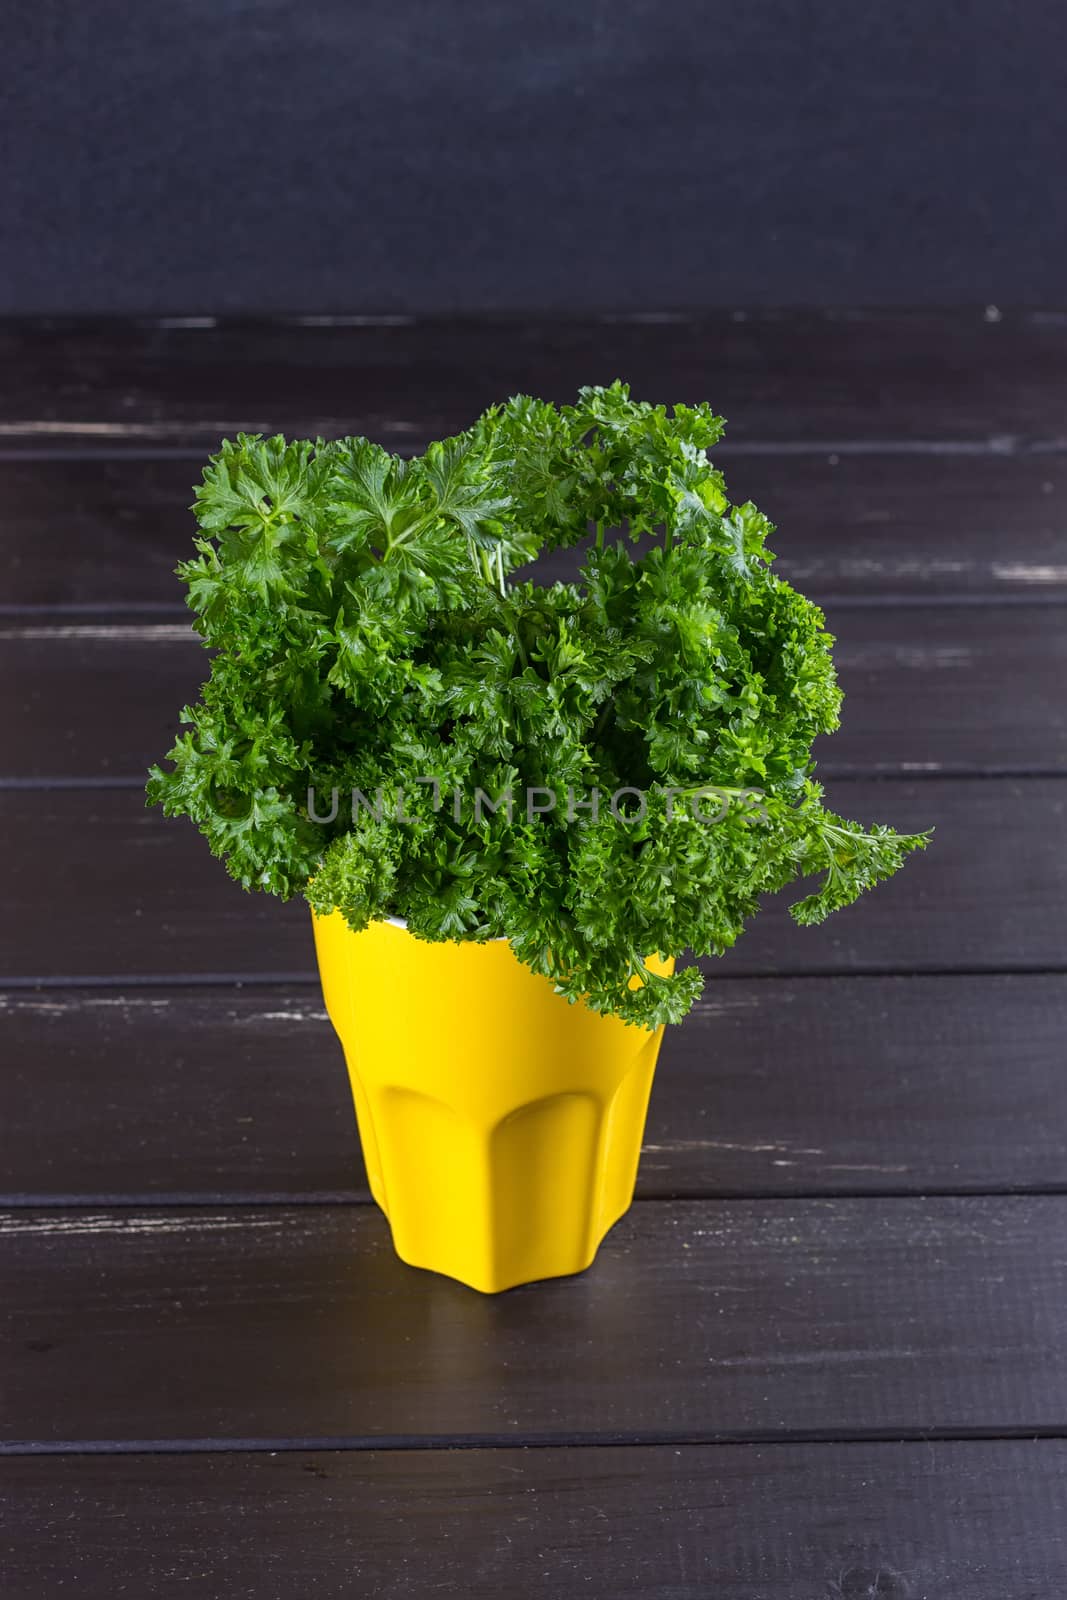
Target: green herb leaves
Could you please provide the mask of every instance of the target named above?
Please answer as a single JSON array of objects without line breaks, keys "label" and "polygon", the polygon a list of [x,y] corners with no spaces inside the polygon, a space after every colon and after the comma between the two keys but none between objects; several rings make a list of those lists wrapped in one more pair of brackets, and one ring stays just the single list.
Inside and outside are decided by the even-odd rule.
[{"label": "green herb leaves", "polygon": [[[178,568],[211,658],[211,674],[168,760],[149,775],[149,800],[193,819],[239,883],[285,896],[303,892],[317,909],[340,908],[353,928],[392,914],[425,939],[510,939],[518,956],[570,997],[648,1028],[683,1017],[702,985],[696,967],[666,979],[645,968],[646,955],[719,954],[735,942],[763,893],[816,873],[821,885],[793,908],[798,922],[814,923],[888,876],[928,837],[862,829],[825,811],[812,776],[811,741],[837,726],[840,702],[822,613],[770,572],[769,523],[751,504],[730,507],[722,478],[707,459],[723,425],[707,406],[648,406],[618,384],[582,390],[574,407],[517,397],[410,463],[363,439],[294,442],[239,436],[210,461],[196,495],[197,555]],[[576,581],[545,586],[510,576],[541,553],[588,541]]]}]

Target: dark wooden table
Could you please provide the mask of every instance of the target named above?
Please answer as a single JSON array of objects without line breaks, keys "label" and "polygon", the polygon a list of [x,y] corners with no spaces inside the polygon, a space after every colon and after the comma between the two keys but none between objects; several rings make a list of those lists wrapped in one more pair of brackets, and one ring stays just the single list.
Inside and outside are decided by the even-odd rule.
[{"label": "dark wooden table", "polygon": [[[3,875],[0,1284],[3,1316],[1,1600],[103,1597],[579,1596],[823,1600],[1060,1600],[1067,1588],[1067,631],[1067,313],[750,314],[474,324],[376,319],[9,324],[1,328],[0,457]],[[401,450],[466,424],[484,404],[522,388],[556,398],[618,375],[653,400],[710,399],[731,421],[719,458],[736,499],[751,496],[779,523],[780,570],[826,604],[847,697],[844,729],[821,754],[831,798],[852,816],[938,829],[932,849],[876,895],[817,930],[796,930],[775,903],[713,973],[702,1005],[664,1046],[635,1205],[585,1276],[489,1298],[399,1264],[365,1189],[340,1053],[322,1011],[305,908],[241,895],[189,827],[144,811],[141,783],[203,671],[170,570],[188,548],[190,484],[222,432],[368,433]]]}]

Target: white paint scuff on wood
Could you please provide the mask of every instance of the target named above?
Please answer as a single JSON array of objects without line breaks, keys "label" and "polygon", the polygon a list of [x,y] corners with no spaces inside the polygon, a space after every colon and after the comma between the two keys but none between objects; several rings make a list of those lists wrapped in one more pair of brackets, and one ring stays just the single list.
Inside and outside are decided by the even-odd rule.
[{"label": "white paint scuff on wood", "polygon": [[0,629],[0,642],[13,639],[23,641],[94,640],[121,643],[168,643],[201,644],[202,640],[189,623],[149,624],[81,624],[31,625]]},{"label": "white paint scuff on wood", "polygon": [[33,1236],[44,1237],[117,1235],[138,1236],[199,1233],[278,1228],[284,1226],[284,1219],[277,1214],[256,1216],[237,1211],[219,1214],[185,1213],[181,1215],[162,1213],[124,1215],[72,1214],[62,1213],[28,1216],[14,1212],[0,1216],[0,1236]]}]

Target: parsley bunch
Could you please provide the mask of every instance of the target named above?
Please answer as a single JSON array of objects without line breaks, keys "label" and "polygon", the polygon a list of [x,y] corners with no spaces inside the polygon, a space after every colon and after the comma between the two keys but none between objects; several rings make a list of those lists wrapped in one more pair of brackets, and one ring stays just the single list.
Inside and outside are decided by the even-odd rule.
[{"label": "parsley bunch", "polygon": [[[822,612],[770,572],[769,523],[751,503],[733,507],[708,455],[723,427],[707,406],[650,406],[618,384],[582,390],[573,407],[518,396],[410,462],[363,438],[308,442],[240,435],[210,460],[196,493],[197,555],[179,567],[212,670],[163,769],[151,770],[148,800],[194,820],[238,883],[286,897],[302,892],[318,911],[339,908],[353,930],[392,915],[425,940],[509,938],[518,957],[569,997],[648,1028],[683,1018],[703,984],[695,966],[663,978],[645,967],[647,953],[719,955],[736,941],[762,894],[814,873],[820,885],[791,909],[798,923],[815,923],[891,874],[928,838],[845,821],[824,810],[809,751],[814,737],[838,726],[840,701]],[[520,571],[544,553],[584,543],[577,581],[544,586]]]}]

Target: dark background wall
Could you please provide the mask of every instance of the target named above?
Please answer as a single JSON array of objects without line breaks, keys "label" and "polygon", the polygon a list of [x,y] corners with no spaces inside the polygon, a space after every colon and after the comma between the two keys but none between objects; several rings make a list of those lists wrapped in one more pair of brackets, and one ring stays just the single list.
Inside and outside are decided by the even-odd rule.
[{"label": "dark background wall", "polygon": [[0,165],[0,311],[414,311],[492,308],[675,308],[724,303],[1062,302],[1067,281],[1067,8],[1058,0],[879,0],[444,0],[403,0],[363,6],[352,0],[174,0],[156,5],[133,0],[19,0],[0,16],[5,158]]}]

